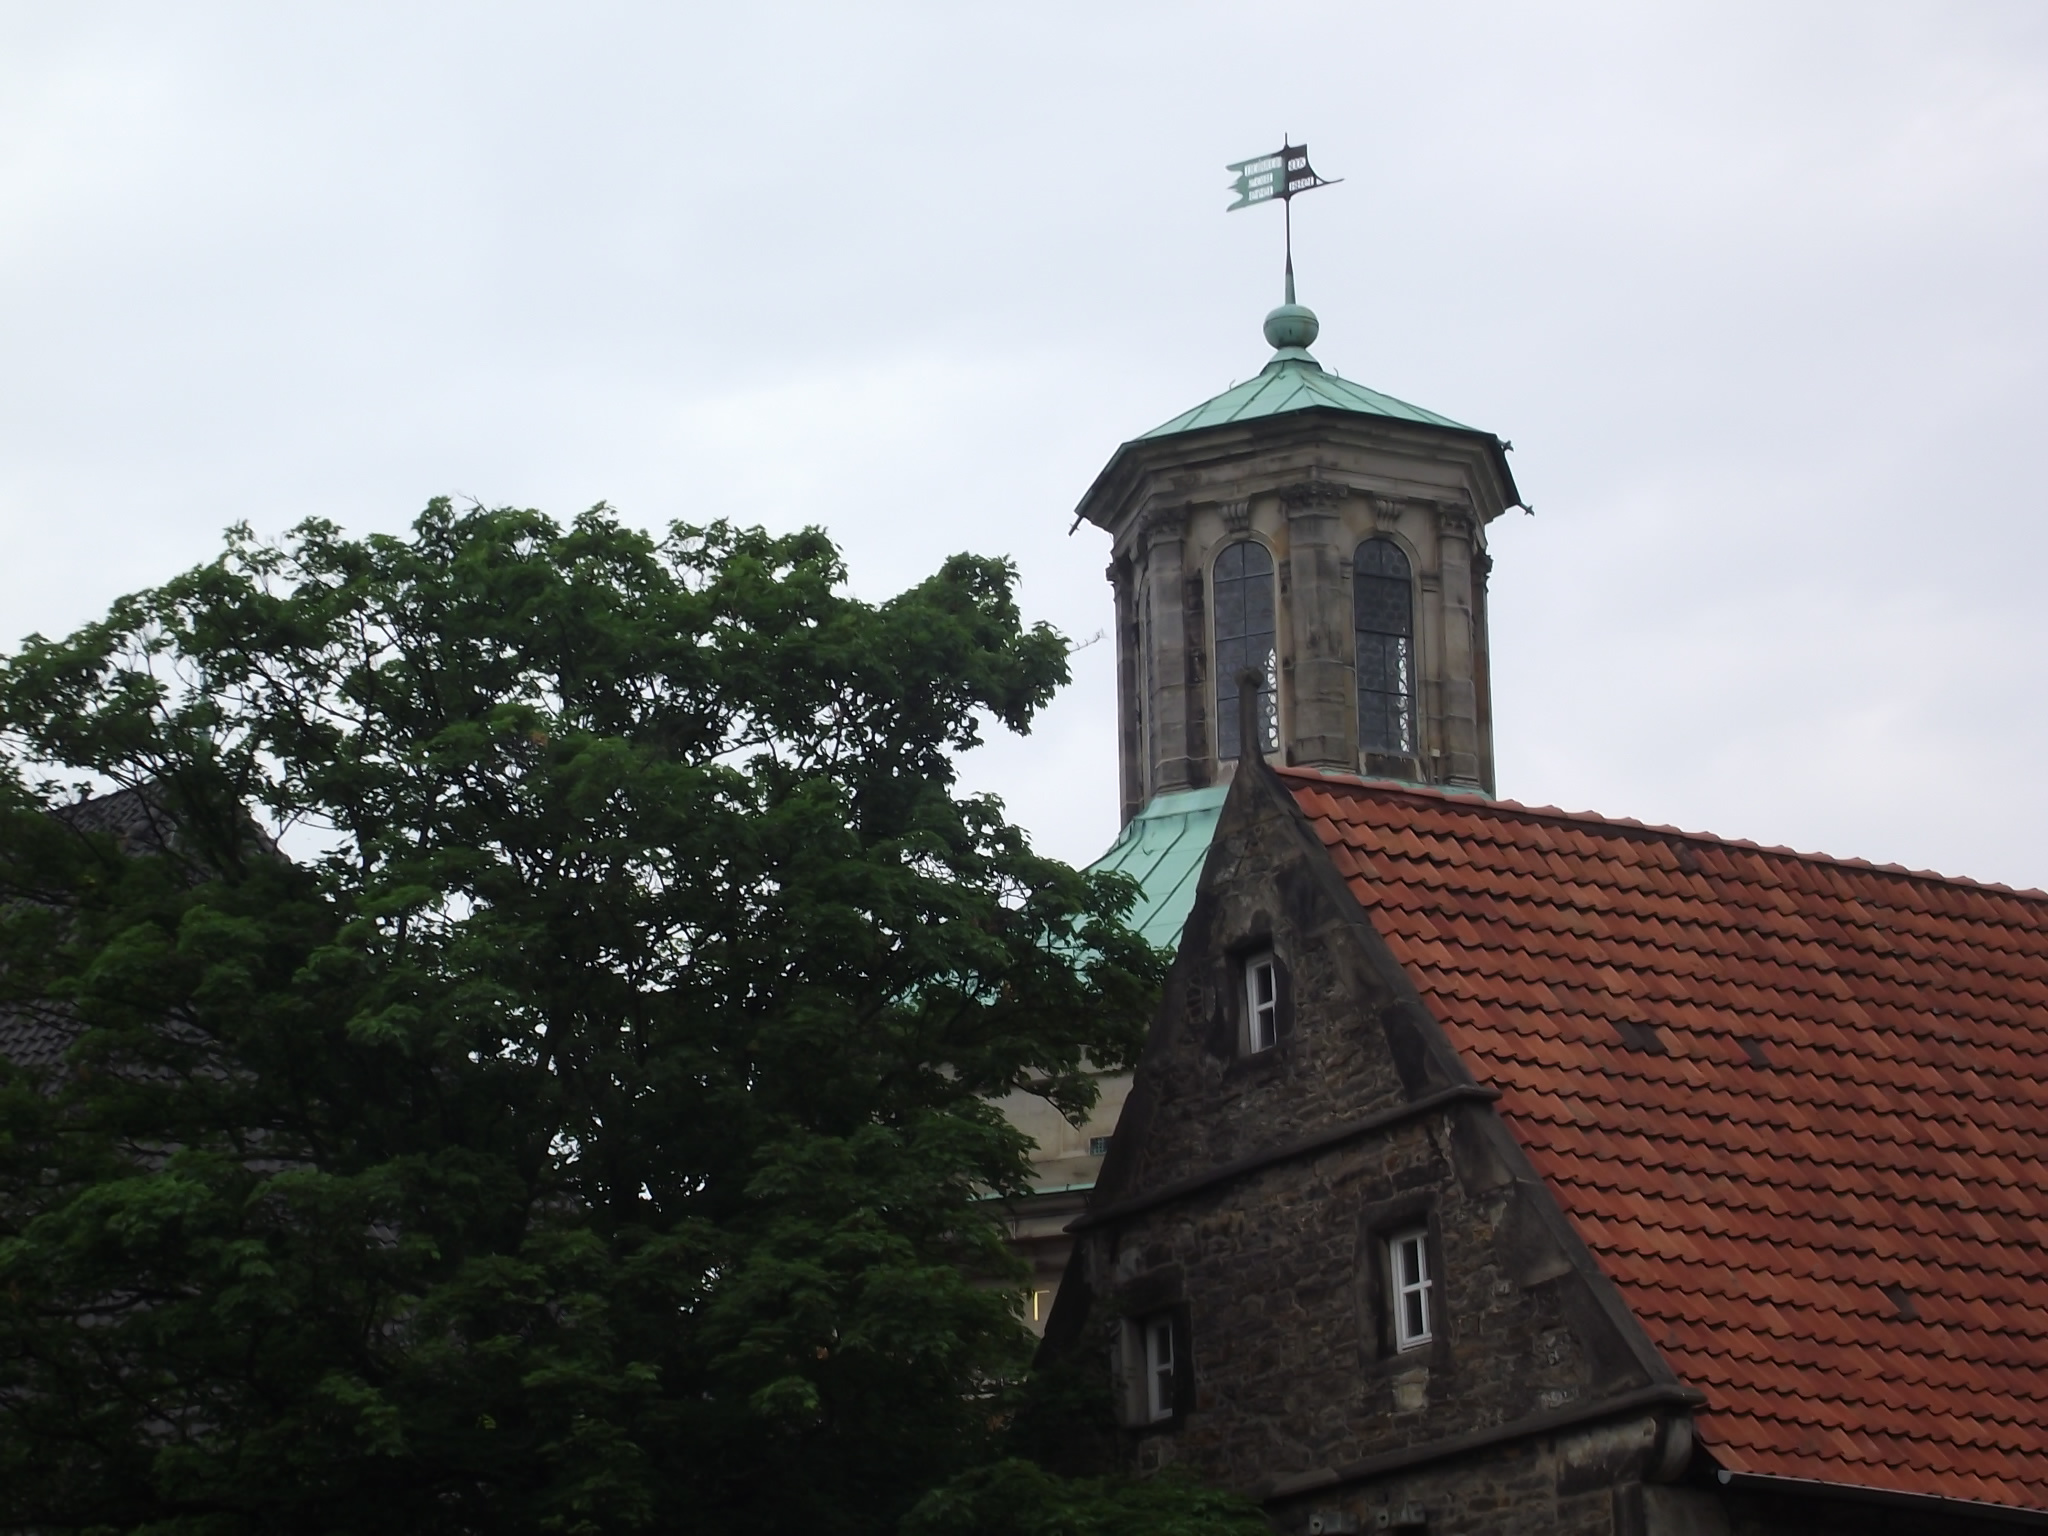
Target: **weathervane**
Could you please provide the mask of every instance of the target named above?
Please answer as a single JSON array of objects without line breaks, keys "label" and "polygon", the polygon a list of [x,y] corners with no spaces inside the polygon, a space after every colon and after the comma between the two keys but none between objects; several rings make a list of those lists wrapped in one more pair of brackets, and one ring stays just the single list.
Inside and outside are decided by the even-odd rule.
[{"label": "weathervane", "polygon": [[1283,133],[1283,150],[1226,166],[1236,177],[1234,188],[1238,199],[1225,210],[1232,211],[1279,198],[1285,211],[1285,303],[1295,304],[1291,248],[1291,201],[1294,195],[1343,180],[1322,178],[1310,167],[1306,145],[1291,145]]}]

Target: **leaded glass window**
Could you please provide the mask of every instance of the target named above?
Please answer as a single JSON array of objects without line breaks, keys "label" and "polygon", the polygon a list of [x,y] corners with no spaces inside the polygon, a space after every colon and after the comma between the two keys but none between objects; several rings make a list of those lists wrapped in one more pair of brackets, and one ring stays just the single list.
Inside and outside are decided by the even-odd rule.
[{"label": "leaded glass window", "polygon": [[1239,754],[1239,674],[1249,669],[1265,680],[1259,690],[1259,714],[1263,727],[1263,753],[1278,751],[1277,668],[1274,569],[1271,553],[1260,542],[1247,539],[1228,544],[1215,561],[1213,585],[1218,760],[1233,761]]},{"label": "leaded glass window", "polygon": [[1393,541],[1376,537],[1359,545],[1354,558],[1353,582],[1359,741],[1363,751],[1412,756],[1415,751],[1413,658],[1414,654],[1412,588],[1409,561]]}]

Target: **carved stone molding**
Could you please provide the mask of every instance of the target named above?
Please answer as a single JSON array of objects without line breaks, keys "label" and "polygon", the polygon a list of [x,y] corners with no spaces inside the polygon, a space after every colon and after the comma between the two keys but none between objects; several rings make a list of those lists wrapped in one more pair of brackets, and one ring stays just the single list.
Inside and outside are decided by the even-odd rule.
[{"label": "carved stone molding", "polygon": [[1166,503],[1154,501],[1147,504],[1133,523],[1134,539],[1148,545],[1168,539],[1178,539],[1185,535],[1190,508],[1187,502]]},{"label": "carved stone molding", "polygon": [[1232,534],[1243,534],[1249,530],[1251,515],[1251,504],[1248,499],[1223,504],[1220,510],[1226,530]]},{"label": "carved stone molding", "polygon": [[1310,479],[1281,488],[1279,493],[1283,506],[1290,512],[1333,505],[1349,496],[1351,488],[1341,483],[1323,479],[1319,472],[1312,471]]},{"label": "carved stone molding", "polygon": [[1442,536],[1472,541],[1478,525],[1476,520],[1469,511],[1461,507],[1444,506],[1438,509],[1438,526]]},{"label": "carved stone molding", "polygon": [[1398,499],[1384,496],[1374,496],[1371,502],[1372,510],[1377,530],[1383,533],[1393,532],[1401,520],[1403,505]]}]

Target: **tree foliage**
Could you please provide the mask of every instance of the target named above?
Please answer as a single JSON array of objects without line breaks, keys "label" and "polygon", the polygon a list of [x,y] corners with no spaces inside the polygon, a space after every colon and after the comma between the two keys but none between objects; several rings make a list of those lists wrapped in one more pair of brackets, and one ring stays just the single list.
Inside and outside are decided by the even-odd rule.
[{"label": "tree foliage", "polygon": [[[1086,1066],[1130,1060],[1161,961],[1118,922],[1131,890],[1037,856],[994,801],[957,793],[953,763],[991,720],[1022,732],[1066,675],[1061,638],[1020,621],[1007,564],[963,555],[889,602],[855,601],[830,541],[712,524],[646,537],[597,508],[564,527],[536,513],[431,505],[407,536],[352,539],[317,521],[270,545],[236,531],[223,555],[59,642],[32,637],[0,672],[0,1015],[40,1019],[68,1042],[62,1064],[0,1066],[0,1525],[212,1536],[259,1532],[883,1531],[922,1494],[994,1455],[995,1385],[1020,1370],[1025,1342],[989,1194],[1023,1187],[1026,1148],[989,1100],[1026,1084],[1075,1112],[1091,1098]],[[125,843],[64,806],[82,784],[132,794],[154,830]]]},{"label": "tree foliage", "polygon": [[1248,1500],[1167,1475],[1144,1482],[1114,1478],[1062,1479],[1029,1460],[1007,1459],[974,1469],[924,1497],[903,1522],[903,1536],[1270,1536],[1271,1527]]}]

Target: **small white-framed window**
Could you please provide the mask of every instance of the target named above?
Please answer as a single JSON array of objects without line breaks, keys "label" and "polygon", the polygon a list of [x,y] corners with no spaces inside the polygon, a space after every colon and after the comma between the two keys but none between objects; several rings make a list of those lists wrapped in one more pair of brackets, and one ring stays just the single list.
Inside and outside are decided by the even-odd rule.
[{"label": "small white-framed window", "polygon": [[1394,1341],[1397,1350],[1405,1351],[1429,1343],[1433,1336],[1432,1279],[1429,1268],[1426,1229],[1419,1228],[1392,1236],[1387,1243],[1387,1252]]},{"label": "small white-framed window", "polygon": [[1271,1049],[1278,1041],[1278,994],[1276,961],[1271,951],[1248,956],[1243,965],[1245,1000],[1245,1026],[1244,1047],[1246,1054],[1255,1054]]},{"label": "small white-framed window", "polygon": [[1161,1314],[1146,1320],[1143,1327],[1144,1397],[1147,1418],[1154,1422],[1172,1417],[1175,1407],[1175,1360],[1173,1320],[1169,1314]]}]

